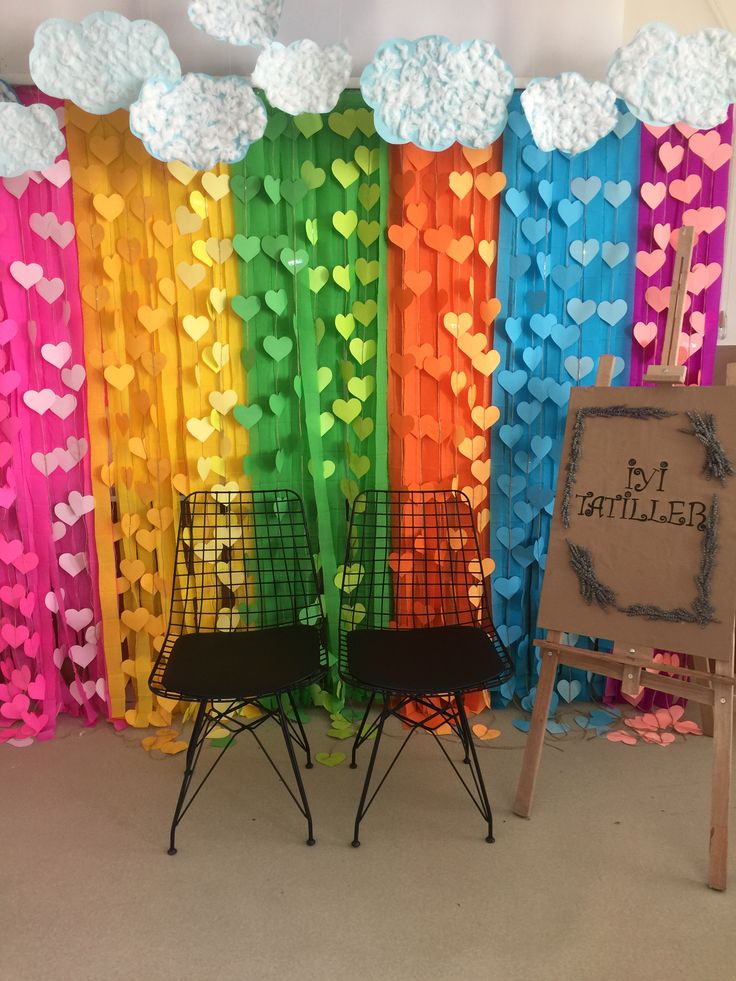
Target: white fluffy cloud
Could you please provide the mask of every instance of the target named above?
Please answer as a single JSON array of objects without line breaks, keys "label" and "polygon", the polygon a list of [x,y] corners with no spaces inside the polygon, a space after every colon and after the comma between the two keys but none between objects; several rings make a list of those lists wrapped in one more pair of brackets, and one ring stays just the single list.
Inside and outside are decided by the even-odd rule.
[{"label": "white fluffy cloud", "polygon": [[27,107],[14,102],[0,102],[0,177],[15,177],[29,170],[44,170],[52,165],[65,146],[65,140],[60,130],[56,113],[49,106],[38,104]]},{"label": "white fluffy cloud", "polygon": [[261,46],[267,44],[277,33],[284,0],[192,0],[188,8],[188,16],[195,27],[218,39],[237,45],[250,45]]},{"label": "white fluffy cloud", "polygon": [[674,29],[662,24],[649,24],[639,30],[631,42],[616,51],[608,68],[608,82],[637,118],[652,125],[667,125],[682,121],[696,128],[711,128],[726,120],[729,105],[736,100],[736,35],[720,28],[709,28],[687,36],[680,36]]},{"label": "white fluffy cloud", "polygon": [[271,105],[293,115],[304,113],[326,113],[333,109],[349,80],[352,62],[349,52],[342,45],[334,45],[322,48],[313,41],[304,39],[285,46],[277,42],[266,46],[259,56],[252,75],[253,84],[263,89]]},{"label": "white fluffy cloud", "polygon": [[0,78],[0,103],[5,103],[12,102],[17,103],[19,102],[18,97],[13,87]]},{"label": "white fluffy cloud", "polygon": [[165,79],[151,79],[143,85],[138,99],[130,108],[130,129],[143,141],[150,155],[167,162],[178,160],[197,170],[210,169],[218,163],[234,163],[244,158],[251,143],[262,137],[267,121],[266,110],[245,78],[233,75],[215,78],[204,74],[190,73],[173,82]]},{"label": "white fluffy cloud", "polygon": [[385,140],[392,143],[412,142],[427,150],[440,151],[457,141],[468,147],[486,147],[501,134],[507,119],[507,104],[513,92],[514,75],[491,43],[478,40],[454,44],[443,36],[427,36],[414,41],[395,39],[381,46],[361,76],[361,90],[366,101],[375,109],[375,128]]},{"label": "white fluffy cloud", "polygon": [[29,59],[30,72],[34,82],[45,93],[60,98],[68,99],[90,113],[105,114],[120,108],[128,108],[136,98],[143,82],[154,75],[173,79],[179,77],[181,72],[179,61],[171,49],[166,33],[154,23],[144,20],[131,21],[118,13],[103,12],[90,14],[79,23],[56,18],[43,21],[37,29]]},{"label": "white fluffy cloud", "polygon": [[589,149],[613,129],[617,121],[616,94],[608,85],[597,81],[589,83],[579,74],[573,72],[562,74],[554,78],[532,80],[521,96],[521,102],[537,146],[543,151],[559,150],[568,154],[575,154]]}]

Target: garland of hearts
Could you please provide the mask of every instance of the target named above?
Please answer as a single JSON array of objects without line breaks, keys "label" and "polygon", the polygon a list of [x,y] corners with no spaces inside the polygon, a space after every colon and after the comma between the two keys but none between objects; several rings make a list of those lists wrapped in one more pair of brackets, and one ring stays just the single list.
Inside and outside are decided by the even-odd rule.
[{"label": "garland of hearts", "polygon": [[[192,490],[208,489],[216,495],[245,483],[241,462],[248,445],[243,430],[232,421],[231,411],[242,388],[239,322],[229,311],[227,295],[236,291],[237,266],[232,255],[232,216],[228,201],[229,175],[221,170],[199,174],[174,163],[167,167],[153,160],[129,131],[125,112],[98,118],[69,107],[68,142],[74,181],[90,404],[106,409],[90,413],[92,478],[97,504],[95,514],[100,557],[100,585],[112,715],[134,727],[157,726],[171,736],[163,751],[179,751],[169,727],[176,702],[152,697],[147,680],[165,631],[171,585],[179,498]],[[238,599],[225,590],[212,601],[228,616]],[[212,581],[217,583],[219,555],[212,555]]]},{"label": "garland of hearts", "polygon": [[[625,261],[635,245],[638,124],[629,113],[622,115],[615,130],[586,154],[571,158],[538,150],[533,142],[516,94],[504,139],[503,168],[508,178],[501,214],[497,291],[506,315],[494,341],[502,363],[494,376],[494,402],[500,414],[499,424],[492,429],[494,469],[491,482],[492,550],[497,572],[492,580],[496,620],[500,634],[514,653],[518,675],[501,690],[504,699],[533,692],[538,668],[531,644],[543,572],[567,405],[572,385],[592,383],[599,356],[610,353],[616,357],[616,380],[620,385],[627,376],[625,360],[630,350],[629,308],[632,289],[632,266]],[[566,701],[588,694],[586,674],[571,669],[558,680],[557,691]]]},{"label": "garland of hearts", "polygon": [[[86,420],[85,375],[69,162],[64,155],[48,170],[1,181],[0,195],[0,439],[0,740],[22,745],[52,736],[59,710],[82,717],[88,725],[106,713],[106,682],[99,632],[100,613],[96,590],[96,553],[87,457],[89,442]],[[40,96],[34,88],[19,91],[26,105],[40,100],[54,108],[63,120],[63,103]]]}]

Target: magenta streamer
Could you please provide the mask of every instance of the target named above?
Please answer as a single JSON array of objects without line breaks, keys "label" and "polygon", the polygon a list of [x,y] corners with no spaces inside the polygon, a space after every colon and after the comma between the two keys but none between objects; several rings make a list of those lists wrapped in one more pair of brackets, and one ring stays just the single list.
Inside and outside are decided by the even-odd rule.
[{"label": "magenta streamer", "polygon": [[[48,171],[0,181],[0,461],[0,703],[0,740],[19,743],[52,736],[59,711],[78,715],[89,725],[106,712],[107,696],[102,641],[89,455],[83,333],[70,172],[65,152]],[[18,92],[24,104],[41,100],[63,114],[63,104],[28,88]]]}]

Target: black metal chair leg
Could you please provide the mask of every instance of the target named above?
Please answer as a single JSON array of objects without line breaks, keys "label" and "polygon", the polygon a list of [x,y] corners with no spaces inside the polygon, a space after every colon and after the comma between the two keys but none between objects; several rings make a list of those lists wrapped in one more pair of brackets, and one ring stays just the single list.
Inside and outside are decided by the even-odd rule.
[{"label": "black metal chair leg", "polygon": [[384,725],[389,714],[384,707],[381,711],[376,730],[376,734],[357,812],[355,821],[354,832],[354,838],[351,845],[356,848],[360,846],[359,833],[360,824],[364,815],[364,809],[377,756]]},{"label": "black metal chair leg", "polygon": [[313,822],[305,789],[303,784],[299,767],[294,750],[287,717],[281,700],[281,696],[277,696],[278,712],[278,718],[294,774],[297,786],[302,802],[303,813],[307,821],[308,827],[308,837],[306,843],[311,846],[315,844],[315,839],[313,835]]},{"label": "black metal chair leg", "polygon": [[193,776],[198,747],[200,742],[200,736],[206,720],[206,711],[207,701],[202,701],[199,706],[186,754],[185,770],[170,830],[170,843],[168,851],[168,855],[175,855],[177,851],[175,844],[176,830],[191,781]]},{"label": "black metal chair leg", "polygon": [[364,740],[360,738],[365,729],[369,714],[371,710],[376,696],[373,691],[368,702],[360,724],[353,741],[350,768],[354,769],[357,768],[356,758],[358,749]]},{"label": "black metal chair leg", "polygon": [[311,757],[310,745],[302,722],[293,696],[293,692],[289,691],[288,696],[292,710],[295,716],[296,720],[304,745],[304,749],[306,757],[306,768],[309,769],[313,768],[313,763]]},{"label": "black metal chair leg", "polygon": [[495,841],[493,834],[493,816],[486,790],[482,772],[480,768],[475,746],[462,699],[462,695],[456,695],[457,710],[470,752],[472,760],[471,768],[474,772],[474,777],[484,810],[488,828],[487,842],[491,843]]},{"label": "black metal chair leg", "polygon": [[[471,762],[469,755],[469,748],[464,727],[462,724],[459,714],[456,708],[455,716],[456,724],[450,726],[453,728],[460,739],[464,753],[463,764],[470,764]],[[458,696],[457,698],[462,698],[462,696]]]}]

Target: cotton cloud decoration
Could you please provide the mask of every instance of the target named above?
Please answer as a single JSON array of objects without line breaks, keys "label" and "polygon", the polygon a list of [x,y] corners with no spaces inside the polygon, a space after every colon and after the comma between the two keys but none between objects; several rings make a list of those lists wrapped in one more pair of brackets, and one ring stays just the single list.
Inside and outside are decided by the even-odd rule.
[{"label": "cotton cloud decoration", "polygon": [[521,95],[521,103],[530,126],[535,144],[543,151],[558,150],[571,155],[588,150],[613,129],[617,121],[616,94],[607,84],[597,81],[590,83],[576,72],[562,74],[554,78],[533,79]]},{"label": "cotton cloud decoration", "polygon": [[333,45],[322,48],[312,40],[303,39],[286,46],[276,42],[266,46],[259,56],[252,75],[252,84],[263,89],[271,105],[293,115],[304,113],[329,113],[336,105],[339,97],[349,80],[352,62],[351,54],[341,45]]},{"label": "cotton cloud decoration", "polygon": [[736,35],[720,28],[709,28],[687,36],[681,36],[669,26],[654,23],[642,27],[630,43],[618,49],[609,64],[608,83],[627,104],[632,113],[646,124],[661,126],[682,122],[696,128],[707,129],[726,121],[729,105],[736,100]]},{"label": "cotton cloud decoration", "polygon": [[396,38],[382,45],[361,75],[361,89],[366,102],[375,109],[375,128],[383,139],[392,143],[412,142],[426,150],[441,151],[457,141],[466,146],[479,148],[489,145],[500,135],[507,121],[507,104],[513,92],[514,76],[494,45],[482,40],[467,41],[457,45],[442,36],[427,36],[414,41]]},{"label": "cotton cloud decoration", "polygon": [[190,73],[175,81],[159,78],[151,79],[143,85],[138,100],[130,107],[130,129],[143,141],[150,155],[165,162],[180,161],[196,170],[210,169],[218,163],[232,164],[244,158],[251,143],[263,136],[267,121],[265,108],[248,82],[242,77],[233,75],[214,78],[204,74]]},{"label": "cotton cloud decoration", "polygon": [[57,116],[53,109],[43,104],[35,104],[27,107],[15,102],[0,102],[0,132],[2,136],[0,143],[0,177],[16,177],[30,170],[44,170],[52,165],[65,146],[65,141],[59,127]]},{"label": "cotton cloud decoration", "polygon": [[29,60],[30,72],[34,82],[46,94],[73,101],[82,109],[95,114],[106,114],[121,108],[128,108],[136,98],[143,82],[153,76],[176,78],[181,74],[180,63],[171,49],[166,33],[155,24],[146,20],[131,21],[116,12],[91,13],[79,23],[56,18],[43,21],[36,30]]},{"label": "cotton cloud decoration", "polygon": [[188,16],[194,26],[219,40],[226,41],[232,44],[262,46],[274,38],[278,30],[284,0],[194,0],[188,7]]}]

